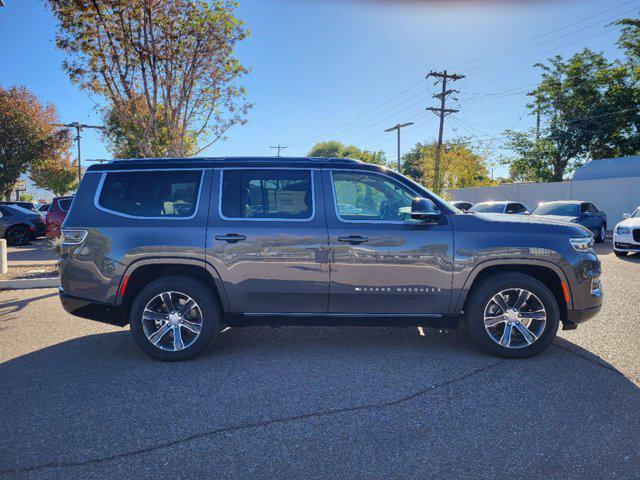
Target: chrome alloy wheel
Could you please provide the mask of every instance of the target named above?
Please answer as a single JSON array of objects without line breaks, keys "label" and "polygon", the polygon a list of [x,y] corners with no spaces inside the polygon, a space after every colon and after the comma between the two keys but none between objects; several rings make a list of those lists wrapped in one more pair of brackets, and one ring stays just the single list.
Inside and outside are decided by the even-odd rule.
[{"label": "chrome alloy wheel", "polygon": [[142,327],[147,338],[153,345],[162,350],[171,351],[179,351],[190,347],[200,335],[203,323],[203,317],[200,308],[194,300],[184,293],[169,291],[157,295],[150,300],[145,307],[142,317]]},{"label": "chrome alloy wheel", "polygon": [[511,288],[499,292],[490,299],[484,310],[484,326],[491,339],[503,347],[514,349],[526,347],[537,341],[544,331],[547,319],[547,315],[544,305],[536,295],[527,290],[519,288]]}]

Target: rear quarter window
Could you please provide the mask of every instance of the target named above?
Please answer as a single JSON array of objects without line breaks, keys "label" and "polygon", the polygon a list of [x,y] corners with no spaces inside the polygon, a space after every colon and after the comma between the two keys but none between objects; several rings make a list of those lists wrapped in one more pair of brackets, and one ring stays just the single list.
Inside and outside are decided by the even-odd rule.
[{"label": "rear quarter window", "polygon": [[189,218],[195,216],[202,177],[202,170],[173,171],[148,171],[112,172],[104,174],[97,200],[97,207],[112,213],[141,218]]},{"label": "rear quarter window", "polygon": [[64,212],[68,212],[68,211],[70,208],[72,201],[72,199],[70,198],[68,199],[62,199],[58,201],[58,205],[60,209]]}]

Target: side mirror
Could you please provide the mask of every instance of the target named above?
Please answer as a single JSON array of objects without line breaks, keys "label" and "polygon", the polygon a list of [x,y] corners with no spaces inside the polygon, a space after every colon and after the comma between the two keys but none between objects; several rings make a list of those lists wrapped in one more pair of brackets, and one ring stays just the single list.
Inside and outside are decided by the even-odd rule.
[{"label": "side mirror", "polygon": [[437,210],[433,201],[426,198],[417,197],[413,199],[410,212],[411,218],[428,222],[437,222],[441,217],[441,212]]},{"label": "side mirror", "polygon": [[627,219],[630,218],[631,215],[628,213],[623,213],[622,216],[623,219]]}]

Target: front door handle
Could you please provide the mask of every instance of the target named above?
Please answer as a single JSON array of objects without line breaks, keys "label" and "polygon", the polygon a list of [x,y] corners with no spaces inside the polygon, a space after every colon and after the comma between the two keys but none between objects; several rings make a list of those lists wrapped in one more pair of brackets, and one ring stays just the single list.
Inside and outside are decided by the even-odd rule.
[{"label": "front door handle", "polygon": [[216,240],[225,241],[229,243],[236,243],[240,241],[246,240],[246,236],[245,235],[237,234],[229,234],[225,235],[216,235],[215,238]]},{"label": "front door handle", "polygon": [[368,238],[357,235],[353,235],[349,236],[346,236],[338,237],[338,241],[343,242],[349,243],[353,245],[355,245],[363,243],[368,241]]}]

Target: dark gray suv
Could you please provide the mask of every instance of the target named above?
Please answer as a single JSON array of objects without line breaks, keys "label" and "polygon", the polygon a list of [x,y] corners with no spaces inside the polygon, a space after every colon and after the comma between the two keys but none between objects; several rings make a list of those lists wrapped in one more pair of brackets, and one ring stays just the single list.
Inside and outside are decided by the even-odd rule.
[{"label": "dark gray suv", "polygon": [[464,320],[471,336],[484,349],[504,357],[529,357],[542,351],[553,339],[561,322],[566,330],[594,316],[601,309],[600,263],[593,251],[593,235],[582,226],[561,221],[525,217],[461,212],[424,188],[392,170],[347,159],[293,158],[124,159],[88,167],[63,226],[60,296],[65,309],[75,315],[122,326],[129,324],[136,343],[151,356],[164,360],[183,360],[202,352],[223,328],[259,325],[429,326],[449,329]]}]

